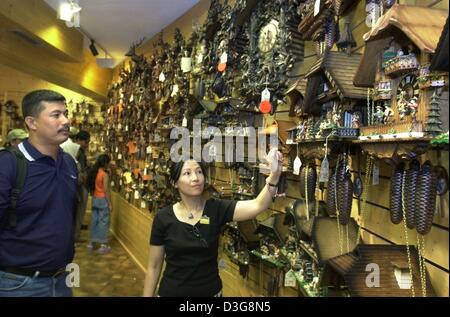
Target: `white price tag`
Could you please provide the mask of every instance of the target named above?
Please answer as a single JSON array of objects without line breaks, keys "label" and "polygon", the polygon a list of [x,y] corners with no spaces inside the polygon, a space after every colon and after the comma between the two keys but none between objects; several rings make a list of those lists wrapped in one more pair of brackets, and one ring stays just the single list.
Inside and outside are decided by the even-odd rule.
[{"label": "white price tag", "polygon": [[140,207],[142,208],[140,209],[146,209],[146,205],[145,201],[141,201]]},{"label": "white price tag", "polygon": [[89,114],[89,109],[86,109],[86,112],[84,113]]},{"label": "white price tag", "polygon": [[271,96],[270,92],[267,88],[263,90],[261,94],[261,101],[267,101],[265,100],[269,101],[270,100],[270,96]]},{"label": "white price tag", "polygon": [[118,160],[121,160],[122,159],[122,155],[120,152],[118,155]]},{"label": "white price tag", "polygon": [[188,126],[188,122],[186,117],[183,117],[182,126],[183,127],[187,127]]},{"label": "white price tag", "polygon": [[146,153],[148,154],[152,154],[152,147],[149,145],[146,149]]},{"label": "white price tag", "polygon": [[302,164],[301,159],[297,156],[294,161],[293,170],[293,174],[296,175],[300,175],[300,171]]},{"label": "white price tag", "polygon": [[146,166],[144,169],[144,175],[148,175],[148,170]]},{"label": "white price tag", "polygon": [[173,87],[172,91],[171,96],[172,97],[176,96],[179,91],[179,87],[176,83]]},{"label": "white price tag", "polygon": [[139,196],[139,191],[136,190],[134,193],[134,199],[139,199],[140,195]]},{"label": "white price tag", "polygon": [[192,59],[189,57],[182,57],[181,62],[181,68],[184,73],[190,72],[192,67]]},{"label": "white price tag", "polygon": [[284,286],[287,287],[296,287],[296,280],[294,272],[293,273],[292,269],[285,273]]},{"label": "white price tag", "polygon": [[122,125],[119,123],[117,127],[120,131],[121,127],[122,129]]},{"label": "white price tag", "polygon": [[120,179],[119,185],[122,186],[123,185],[123,181],[121,180]]},{"label": "white price tag", "polygon": [[129,99],[129,102],[133,102],[134,100],[134,96],[132,93]]},{"label": "white price tag", "polygon": [[196,63],[198,64],[201,64],[203,61],[203,54],[202,53],[198,54],[198,55],[196,59]]},{"label": "white price tag", "polygon": [[166,78],[165,77],[164,73],[162,71],[161,74],[159,76],[159,80],[160,82],[164,82]]},{"label": "white price tag", "polygon": [[321,0],[316,0],[314,6],[314,16],[316,16],[320,11]]},{"label": "white price tag", "polygon": [[321,164],[321,167],[319,177],[319,182],[327,182],[329,177],[329,163],[327,157],[328,156],[325,156]]},{"label": "white price tag", "polygon": [[373,166],[373,176],[372,174],[373,179],[372,184],[374,185],[378,185],[379,183],[379,163],[380,162],[376,161]]},{"label": "white price tag", "polygon": [[118,151],[118,147],[116,147],[115,150],[116,154]]},{"label": "white price tag", "polygon": [[226,64],[228,59],[227,60],[228,56],[226,52],[225,52],[221,55],[220,59],[220,63],[222,63]]},{"label": "white price tag", "polygon": [[128,132],[129,128],[127,124],[125,127],[125,131]]}]

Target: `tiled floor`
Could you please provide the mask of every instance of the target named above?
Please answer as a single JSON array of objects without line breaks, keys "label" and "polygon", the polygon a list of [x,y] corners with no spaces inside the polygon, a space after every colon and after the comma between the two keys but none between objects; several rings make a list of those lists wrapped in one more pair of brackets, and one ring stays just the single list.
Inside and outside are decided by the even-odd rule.
[{"label": "tiled floor", "polygon": [[[118,241],[110,234],[110,241],[111,251],[107,254],[99,254],[97,251],[89,252],[87,248],[89,234],[89,230],[81,230],[81,237],[83,242],[76,244],[76,252],[74,262],[78,264],[80,268],[80,288],[73,288],[73,295],[78,297],[81,296],[100,296],[104,297],[115,296],[141,296],[143,290],[144,274],[132,260]],[[85,223],[89,223],[89,214],[86,215]]]}]

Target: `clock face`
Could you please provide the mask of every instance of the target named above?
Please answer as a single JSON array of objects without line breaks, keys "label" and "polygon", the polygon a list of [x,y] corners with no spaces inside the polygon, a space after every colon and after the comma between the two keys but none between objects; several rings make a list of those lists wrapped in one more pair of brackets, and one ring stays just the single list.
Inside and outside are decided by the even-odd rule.
[{"label": "clock face", "polygon": [[274,47],[277,37],[279,29],[278,26],[278,21],[274,20],[272,20],[266,25],[261,29],[260,33],[258,46],[261,52],[265,53],[270,51]]},{"label": "clock face", "polygon": [[419,98],[419,89],[416,76],[414,75],[406,75],[401,81],[398,87],[397,92],[397,97],[398,99],[403,98],[404,101],[409,102],[414,98]]}]

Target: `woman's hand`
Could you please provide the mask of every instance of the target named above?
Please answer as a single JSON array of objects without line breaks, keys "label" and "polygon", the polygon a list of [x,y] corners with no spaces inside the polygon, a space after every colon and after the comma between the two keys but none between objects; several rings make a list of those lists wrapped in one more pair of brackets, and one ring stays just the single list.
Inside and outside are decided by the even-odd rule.
[{"label": "woman's hand", "polygon": [[267,161],[269,162],[270,172],[271,170],[268,180],[270,183],[277,184],[281,175],[282,171],[283,156],[282,153],[275,148],[272,148],[269,152],[267,156]]}]

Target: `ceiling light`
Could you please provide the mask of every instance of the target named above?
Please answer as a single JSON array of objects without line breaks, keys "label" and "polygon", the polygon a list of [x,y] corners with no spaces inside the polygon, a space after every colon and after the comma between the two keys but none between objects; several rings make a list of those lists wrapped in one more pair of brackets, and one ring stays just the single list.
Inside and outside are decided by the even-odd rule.
[{"label": "ceiling light", "polygon": [[79,27],[80,25],[80,12],[82,8],[79,6],[80,5],[72,0],[71,1],[62,3],[60,4],[57,15],[60,20],[66,21],[66,25],[69,27]]}]

